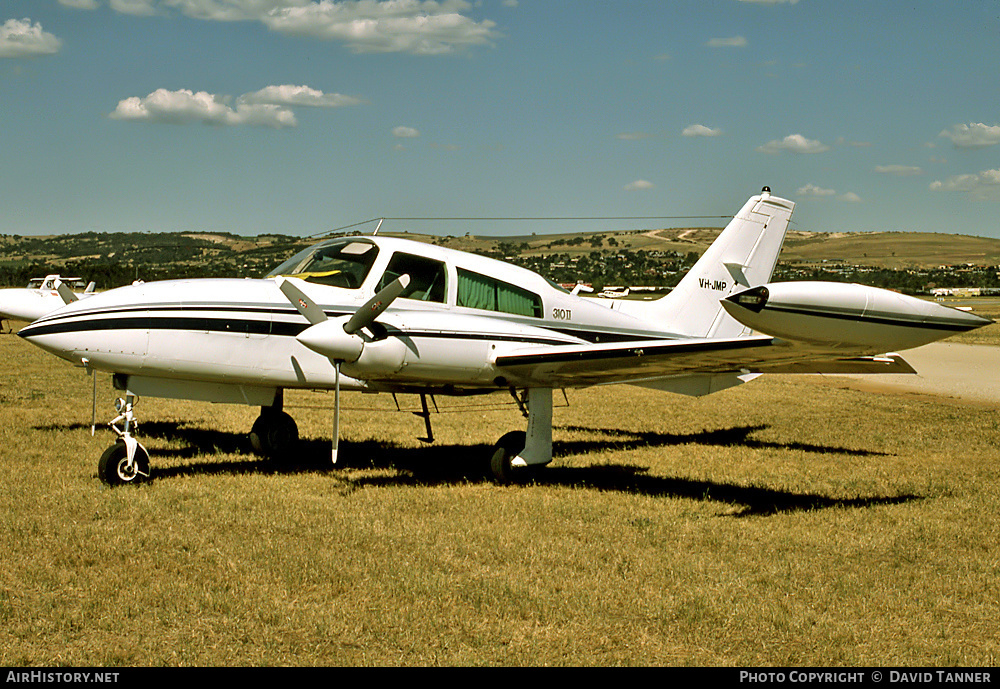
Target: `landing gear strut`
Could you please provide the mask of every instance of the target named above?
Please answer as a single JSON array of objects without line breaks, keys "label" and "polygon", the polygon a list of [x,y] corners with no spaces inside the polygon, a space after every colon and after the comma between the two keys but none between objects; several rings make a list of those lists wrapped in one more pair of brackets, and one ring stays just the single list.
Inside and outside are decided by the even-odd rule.
[{"label": "landing gear strut", "polygon": [[[148,451],[130,434],[138,427],[134,417],[133,408],[137,399],[135,395],[127,394],[125,398],[116,399],[116,409],[120,414],[108,424],[118,436],[118,440],[103,453],[98,464],[98,476],[102,481],[111,486],[137,483],[149,478],[150,472]],[[122,427],[117,426],[121,423]]]},{"label": "landing gear strut", "polygon": [[531,388],[527,390],[528,432],[515,431],[504,435],[494,446],[490,461],[491,474],[498,483],[506,484],[530,479],[537,469],[551,462],[552,458],[552,390],[547,388]]}]

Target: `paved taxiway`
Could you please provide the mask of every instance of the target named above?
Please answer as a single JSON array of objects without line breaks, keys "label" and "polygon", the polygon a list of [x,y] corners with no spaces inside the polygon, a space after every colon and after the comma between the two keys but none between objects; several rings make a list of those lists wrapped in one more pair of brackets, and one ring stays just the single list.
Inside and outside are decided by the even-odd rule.
[{"label": "paved taxiway", "polygon": [[917,371],[916,375],[883,374],[848,376],[854,380],[886,390],[942,396],[975,402],[987,402],[1000,403],[1000,347],[942,342],[938,342],[900,353],[904,359]]}]

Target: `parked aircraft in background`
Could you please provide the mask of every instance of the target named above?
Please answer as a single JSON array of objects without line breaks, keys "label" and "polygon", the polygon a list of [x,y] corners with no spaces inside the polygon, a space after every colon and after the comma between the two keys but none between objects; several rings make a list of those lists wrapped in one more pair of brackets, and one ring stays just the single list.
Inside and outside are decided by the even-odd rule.
[{"label": "parked aircraft in background", "polygon": [[56,274],[44,276],[44,278],[32,278],[26,288],[14,288],[0,289],[0,320],[12,320],[30,322],[65,305],[69,302],[94,295],[95,283],[91,282],[84,287],[85,283],[82,279],[74,277],[62,277]]},{"label": "parked aircraft in background", "polygon": [[21,337],[75,364],[112,373],[115,386],[124,392],[113,427],[120,437],[99,460],[99,476],[110,484],[137,482],[149,475],[149,455],[131,433],[137,394],[261,406],[251,432],[252,445],[262,453],[277,456],[289,451],[297,439],[296,424],[282,408],[284,389],[334,389],[332,461],[337,462],[341,390],[449,395],[519,392],[527,404],[527,430],[509,433],[498,441],[488,461],[497,480],[507,481],[552,460],[552,389],[622,383],[699,396],[744,383],[764,373],[811,373],[914,372],[896,352],[992,322],[962,311],[872,287],[829,283],[769,283],[794,205],[766,189],[751,197],[673,291],[656,301],[582,298],[533,272],[481,256],[396,238],[360,235],[326,240],[297,254],[262,279],[195,279],[134,284],[68,304],[20,330]]}]

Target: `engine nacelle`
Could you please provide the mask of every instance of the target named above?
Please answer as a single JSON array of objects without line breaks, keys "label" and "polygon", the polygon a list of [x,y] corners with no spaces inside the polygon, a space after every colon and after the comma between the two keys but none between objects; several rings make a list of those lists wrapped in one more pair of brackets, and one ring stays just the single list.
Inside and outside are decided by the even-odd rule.
[{"label": "engine nacelle", "polygon": [[348,374],[361,379],[367,379],[384,374],[395,373],[402,367],[407,349],[405,344],[397,337],[390,336],[374,337],[363,331],[352,334],[345,333],[344,326],[350,318],[346,316],[325,321],[311,326],[299,334],[296,338],[300,343],[318,353],[345,364],[345,370]]},{"label": "engine nacelle", "polygon": [[827,282],[786,282],[761,285],[727,297],[721,302],[727,312],[740,323],[762,333],[781,338],[843,348],[853,352],[875,354],[908,349],[989,324],[991,320],[935,303],[883,289],[863,285]]}]

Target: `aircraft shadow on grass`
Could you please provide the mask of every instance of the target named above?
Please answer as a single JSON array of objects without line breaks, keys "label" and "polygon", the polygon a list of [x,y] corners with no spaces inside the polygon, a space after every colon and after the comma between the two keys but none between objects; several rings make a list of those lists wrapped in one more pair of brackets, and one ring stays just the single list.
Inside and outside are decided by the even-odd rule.
[{"label": "aircraft shadow on grass", "polygon": [[[594,464],[583,467],[552,466],[538,472],[534,480],[537,485],[576,487],[660,497],[676,497],[727,503],[743,507],[730,516],[759,516],[836,507],[858,508],[897,504],[923,499],[920,495],[908,495],[843,498],[702,480],[648,475],[646,467],[622,464]],[[194,427],[174,421],[154,421],[141,424],[141,436],[179,443],[181,447],[161,447],[156,452],[158,458],[193,461],[179,465],[154,467],[154,481],[192,475],[320,473],[331,471],[329,439],[302,439],[295,457],[279,461],[254,456],[246,435]],[[429,445],[409,448],[390,441],[368,440],[354,442],[342,439],[339,469],[398,469],[398,475],[356,476],[344,479],[354,487],[398,485],[442,485],[491,481],[487,458],[492,447],[482,444]],[[845,454],[855,456],[891,456],[887,453],[794,442],[782,443],[758,440],[748,436],[767,427],[760,425],[709,430],[688,434],[673,434],[566,426],[562,430],[605,436],[601,439],[554,441],[555,458],[596,452],[617,451],[691,444],[722,447],[739,446],[755,449],[787,449],[823,454]],[[90,427],[78,423],[38,427],[42,430],[72,430]],[[209,459],[206,455],[245,455],[247,459]]]}]

